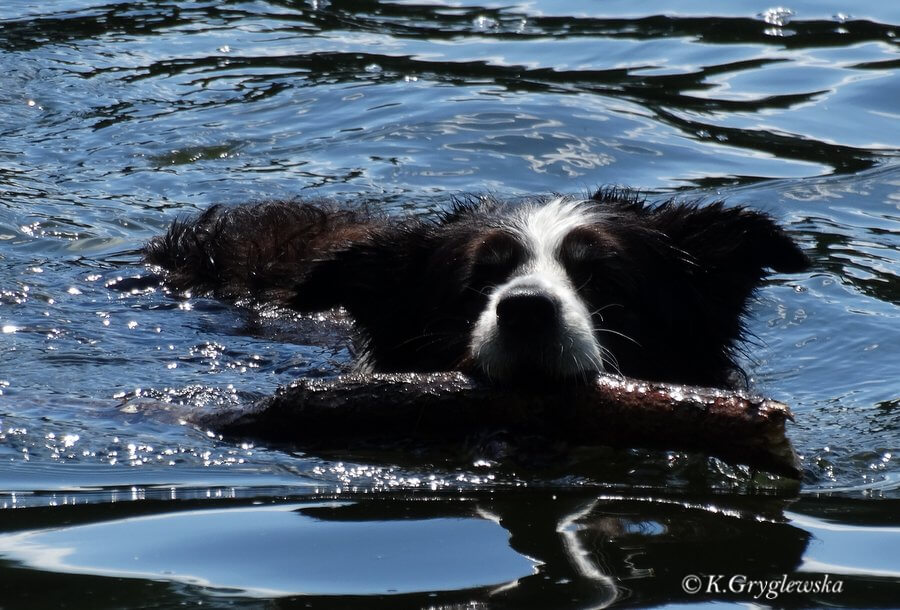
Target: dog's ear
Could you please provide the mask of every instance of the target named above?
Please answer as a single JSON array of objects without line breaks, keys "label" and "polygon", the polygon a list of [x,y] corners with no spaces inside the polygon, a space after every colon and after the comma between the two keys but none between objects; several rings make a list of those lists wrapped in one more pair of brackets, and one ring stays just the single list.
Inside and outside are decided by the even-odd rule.
[{"label": "dog's ear", "polygon": [[699,266],[701,271],[710,274],[722,273],[743,275],[748,280],[757,281],[765,275],[765,269],[772,269],[779,272],[794,273],[802,271],[809,266],[809,260],[793,239],[766,214],[741,207],[726,207],[720,202],[704,206],[689,204],[668,203],[646,212],[653,228],[666,235],[674,247],[682,251]]},{"label": "dog's ear", "polygon": [[401,276],[406,274],[403,267],[409,263],[403,255],[405,240],[404,231],[400,228],[374,227],[363,237],[324,254],[319,260],[314,261],[295,287],[294,294],[288,305],[299,311],[307,312],[322,311],[341,306],[351,311],[358,309],[365,304],[378,308],[379,302],[372,302],[381,294],[389,294]]},{"label": "dog's ear", "polygon": [[735,370],[733,349],[744,334],[742,317],[746,312],[749,298],[769,271],[798,272],[808,267],[808,259],[787,233],[766,214],[740,207],[726,207],[720,203],[703,206],[672,202],[653,207],[632,207],[623,211],[623,219],[637,223],[644,230],[638,233],[640,240],[630,240],[631,248],[646,253],[648,270],[634,281],[643,281],[642,287],[632,296],[632,307],[637,313],[634,319],[625,319],[619,331],[641,342],[640,350],[625,344],[618,348],[620,363],[629,355],[641,364],[640,375],[652,378],[675,378],[701,384],[726,385],[731,383],[729,372]]}]

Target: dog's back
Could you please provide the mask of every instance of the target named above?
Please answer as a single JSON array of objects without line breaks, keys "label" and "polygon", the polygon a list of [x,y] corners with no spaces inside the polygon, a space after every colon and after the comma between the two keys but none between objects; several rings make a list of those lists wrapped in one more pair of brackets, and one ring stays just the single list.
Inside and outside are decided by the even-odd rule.
[{"label": "dog's back", "polygon": [[166,269],[166,285],[179,292],[207,293],[226,300],[246,298],[285,304],[293,297],[297,284],[312,265],[328,258],[334,252],[365,239],[369,232],[385,221],[373,217],[364,209],[340,209],[328,202],[305,202],[297,200],[271,200],[231,207],[213,205],[196,217],[175,220],[165,235],[152,239],[144,249],[145,262]]}]

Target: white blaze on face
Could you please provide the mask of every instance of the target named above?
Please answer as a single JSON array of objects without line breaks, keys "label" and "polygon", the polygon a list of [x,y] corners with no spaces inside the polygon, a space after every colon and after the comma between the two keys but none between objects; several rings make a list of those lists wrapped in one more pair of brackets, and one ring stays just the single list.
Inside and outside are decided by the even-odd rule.
[{"label": "white blaze on face", "polygon": [[[473,357],[488,376],[501,379],[514,375],[518,366],[525,365],[532,369],[536,365],[547,371],[548,377],[571,377],[590,372],[603,370],[602,348],[595,336],[590,312],[578,293],[559,258],[563,240],[573,229],[599,221],[599,213],[590,209],[590,202],[557,198],[545,204],[525,207],[512,216],[512,228],[527,249],[526,259],[507,282],[495,288],[473,330],[470,348]],[[532,290],[546,294],[558,304],[560,320],[556,334],[549,342],[545,339],[530,346],[525,340],[514,353],[503,345],[498,326],[496,308],[499,301],[510,292],[521,289]]]}]

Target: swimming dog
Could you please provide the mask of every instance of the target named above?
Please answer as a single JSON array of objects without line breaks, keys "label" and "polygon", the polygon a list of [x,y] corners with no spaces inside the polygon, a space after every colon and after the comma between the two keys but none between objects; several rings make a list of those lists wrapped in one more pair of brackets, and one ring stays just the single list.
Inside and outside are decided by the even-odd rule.
[{"label": "swimming dog", "polygon": [[420,372],[462,370],[497,383],[579,384],[601,370],[649,380],[716,386],[733,385],[749,298],[770,271],[801,272],[809,262],[798,246],[767,214],[744,207],[669,200],[653,205],[627,190],[605,189],[583,199],[558,196],[537,197],[513,203],[490,197],[466,197],[434,216],[390,217],[367,208],[349,209],[321,201],[277,200],[228,207],[216,205],[193,218],[175,221],[166,234],[151,241],[145,249],[145,260],[166,270],[166,283],[174,290],[209,293],[222,299],[250,299],[311,313],[342,307],[354,321],[362,369],[377,372]]}]

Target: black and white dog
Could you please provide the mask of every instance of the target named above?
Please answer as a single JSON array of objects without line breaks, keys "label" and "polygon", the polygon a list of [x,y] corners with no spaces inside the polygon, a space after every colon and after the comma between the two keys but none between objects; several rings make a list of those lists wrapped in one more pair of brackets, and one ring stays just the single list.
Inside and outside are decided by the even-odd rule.
[{"label": "black and white dog", "polygon": [[341,209],[326,202],[272,201],[227,208],[215,205],[196,218],[175,222],[166,235],[155,239],[145,249],[146,260],[167,270],[166,281],[173,289],[207,292],[224,299],[249,298],[311,313],[341,307],[353,318],[360,343],[361,367],[377,372],[419,372],[463,370],[500,383],[563,383],[584,381],[600,370],[651,380],[716,386],[731,385],[736,367],[734,353],[744,333],[742,320],[749,298],[769,269],[784,272],[802,271],[809,261],[790,237],[765,214],[744,208],[668,201],[652,206],[625,190],[602,190],[586,200],[552,196],[511,205],[491,198],[463,200],[434,218],[394,218],[360,210]]}]

